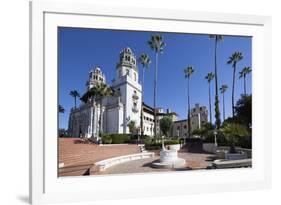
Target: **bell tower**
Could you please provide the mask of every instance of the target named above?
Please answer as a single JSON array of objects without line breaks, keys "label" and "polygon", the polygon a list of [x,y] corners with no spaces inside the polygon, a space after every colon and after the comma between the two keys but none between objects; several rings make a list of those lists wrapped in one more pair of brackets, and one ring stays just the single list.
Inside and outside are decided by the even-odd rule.
[{"label": "bell tower", "polygon": [[96,66],[98,67],[94,67],[96,68],[90,70],[89,75],[89,79],[86,84],[88,90],[100,83],[106,84],[106,80],[105,76],[102,72],[100,68],[100,67]]},{"label": "bell tower", "polygon": [[121,125],[123,129],[123,133],[129,133],[129,129],[128,129],[127,125],[129,121],[135,121],[137,127],[140,126],[141,101],[142,97],[142,88],[138,81],[138,70],[137,66],[136,57],[130,48],[126,47],[120,52],[119,57],[119,61],[116,66],[116,77],[112,85],[114,89],[120,93],[120,97],[121,101],[124,106],[124,112],[123,121]]},{"label": "bell tower", "polygon": [[116,69],[116,79],[121,78],[126,75],[128,75],[133,81],[138,82],[138,71],[137,67],[136,58],[132,51],[128,46],[127,48],[125,48],[120,52],[119,61],[117,64]]}]

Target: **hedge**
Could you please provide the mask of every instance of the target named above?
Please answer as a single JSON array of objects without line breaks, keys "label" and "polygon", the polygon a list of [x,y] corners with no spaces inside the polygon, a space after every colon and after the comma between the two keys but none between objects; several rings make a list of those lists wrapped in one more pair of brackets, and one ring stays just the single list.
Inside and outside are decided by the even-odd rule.
[{"label": "hedge", "polygon": [[103,134],[102,137],[102,143],[105,144],[122,144],[130,142],[131,138],[130,140],[130,134]]},{"label": "hedge", "polygon": [[[146,150],[160,150],[162,147],[162,142],[147,141],[146,140],[145,145]],[[164,145],[170,145],[179,144],[179,140],[166,140],[165,142],[164,140]]]}]

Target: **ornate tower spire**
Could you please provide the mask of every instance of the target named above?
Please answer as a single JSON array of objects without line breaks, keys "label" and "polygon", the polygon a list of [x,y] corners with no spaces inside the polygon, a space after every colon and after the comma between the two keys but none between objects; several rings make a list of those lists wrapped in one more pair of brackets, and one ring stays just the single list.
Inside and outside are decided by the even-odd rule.
[{"label": "ornate tower spire", "polygon": [[125,47],[120,53],[120,57],[116,67],[117,71],[117,74],[116,79],[120,78],[127,75],[132,79],[137,82],[138,80],[138,72],[136,58],[132,51],[129,47]]},{"label": "ornate tower spire", "polygon": [[100,83],[104,83],[104,84],[106,83],[106,79],[104,74],[102,72],[100,68],[100,67],[96,66],[98,67],[94,67],[96,68],[90,70],[89,75],[89,80],[88,80],[86,85],[87,85],[88,90],[95,86],[96,85]]}]

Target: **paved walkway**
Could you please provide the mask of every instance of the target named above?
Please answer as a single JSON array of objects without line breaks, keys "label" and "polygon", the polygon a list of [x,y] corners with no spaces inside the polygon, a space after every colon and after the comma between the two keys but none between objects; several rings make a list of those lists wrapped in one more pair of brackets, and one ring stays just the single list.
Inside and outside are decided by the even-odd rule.
[{"label": "paved walkway", "polygon": [[[89,175],[89,169],[93,166],[95,162],[110,158],[119,156],[132,154],[136,153],[140,153],[140,148],[136,145],[131,144],[115,145],[107,145],[101,146],[93,144],[80,144],[75,142],[79,139],[78,138],[59,138],[59,163],[64,163],[64,168],[59,168],[58,173],[59,176],[76,176]],[[151,167],[151,163],[159,159],[159,151],[154,153],[156,157],[152,158],[132,161],[113,166],[100,173],[95,174],[115,174],[138,173],[151,172],[168,171],[172,171],[176,169],[156,169]],[[189,152],[186,150],[181,150],[178,154],[180,158],[184,158],[186,161],[186,167],[179,169],[175,170],[184,170],[205,169],[210,166],[213,160],[214,155],[206,153],[204,153],[200,150],[189,150]]]},{"label": "paved walkway", "polygon": [[214,155],[205,153],[196,153],[180,152],[178,157],[185,159],[186,161],[186,166],[182,168],[178,169],[160,169],[152,168],[150,164],[156,160],[159,160],[159,156],[157,156],[153,158],[137,160],[120,164],[109,168],[104,171],[104,172],[98,174],[116,174],[137,173],[153,172],[174,171],[182,171],[200,169],[205,169],[209,166],[211,166]]},{"label": "paved walkway", "polygon": [[131,145],[133,144],[128,145],[124,144],[125,145],[109,145],[101,146],[93,144],[78,144],[74,142],[80,139],[76,138],[59,138],[59,163],[64,163],[64,167],[59,169],[59,176],[76,176],[87,175],[88,170],[95,162],[109,158],[136,153],[140,153],[140,148],[136,145]]}]

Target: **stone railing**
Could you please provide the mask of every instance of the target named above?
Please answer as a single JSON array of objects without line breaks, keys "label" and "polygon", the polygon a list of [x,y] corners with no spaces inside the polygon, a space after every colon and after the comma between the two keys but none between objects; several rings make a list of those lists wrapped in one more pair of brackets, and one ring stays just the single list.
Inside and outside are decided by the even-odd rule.
[{"label": "stone railing", "polygon": [[97,162],[94,165],[95,172],[96,171],[103,171],[108,168],[118,164],[124,163],[130,161],[142,159],[150,158],[154,157],[155,154],[152,152],[144,152],[142,153],[134,154],[121,156],[117,157],[111,158]]},{"label": "stone railing", "polygon": [[239,160],[215,160],[212,165],[212,168],[222,169],[227,168],[236,168],[247,167],[251,167],[252,165],[252,160],[250,159],[243,159]]},{"label": "stone railing", "polygon": [[[246,153],[247,157],[248,158],[252,158],[252,151],[251,149],[247,149],[239,147],[234,148],[239,152],[243,152]],[[227,146],[220,146],[222,147],[217,147],[217,152],[226,153],[229,149],[229,147]]]}]

